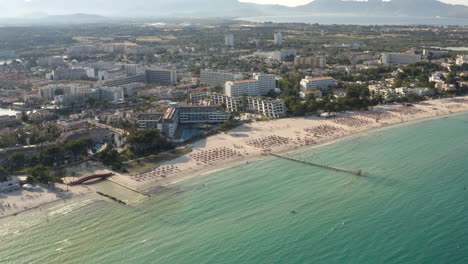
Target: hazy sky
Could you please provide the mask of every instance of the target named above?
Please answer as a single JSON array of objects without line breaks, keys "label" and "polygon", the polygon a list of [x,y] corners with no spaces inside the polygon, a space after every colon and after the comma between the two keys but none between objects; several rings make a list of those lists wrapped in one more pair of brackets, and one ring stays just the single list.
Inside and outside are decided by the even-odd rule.
[{"label": "hazy sky", "polygon": [[[262,4],[278,4],[292,6],[300,5],[309,3],[312,0],[240,0],[238,1],[245,2],[250,2]],[[442,2],[453,4],[461,4],[468,5],[468,0],[439,0]]]}]

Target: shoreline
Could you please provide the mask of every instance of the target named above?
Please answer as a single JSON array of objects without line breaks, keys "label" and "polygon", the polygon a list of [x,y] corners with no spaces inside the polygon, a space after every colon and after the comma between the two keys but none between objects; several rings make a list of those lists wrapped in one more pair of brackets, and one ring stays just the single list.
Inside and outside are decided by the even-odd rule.
[{"label": "shoreline", "polygon": [[77,188],[66,190],[66,186],[62,184],[57,184],[54,189],[49,186],[38,185],[28,190],[24,189],[17,190],[9,193],[2,193],[4,197],[0,198],[1,212],[0,217],[0,221],[6,219],[24,214],[36,212],[55,205],[83,197],[90,195],[94,192],[86,186],[80,186]]},{"label": "shoreline", "polygon": [[[365,127],[361,129],[348,130],[347,133],[341,134],[323,139],[315,143],[310,145],[292,146],[284,148],[275,149],[272,153],[279,154],[290,154],[299,151],[304,151],[337,143],[341,141],[350,139],[357,136],[365,136],[366,133],[395,128],[405,125],[413,125],[421,122],[425,122],[453,116],[462,115],[468,113],[468,103],[458,108],[436,109],[438,110],[424,112],[420,114],[411,115],[404,118],[398,117],[398,121],[392,120]],[[270,156],[259,153],[253,155],[243,156],[240,158],[224,161],[211,165],[207,165],[197,168],[181,172],[156,184],[150,184],[151,186],[140,190],[144,192],[149,192],[161,186],[166,187],[173,185],[198,177],[209,175],[216,172],[237,167],[246,164],[263,160],[270,158]],[[415,105],[414,107],[428,108],[427,104],[431,102],[437,103],[441,106],[455,104],[452,102],[443,102],[451,99],[436,99],[429,101],[425,101]],[[178,162],[170,161],[162,164],[161,166],[172,164],[176,164]],[[318,119],[318,122],[328,122],[334,119]],[[265,123],[286,120],[290,118],[270,121],[260,121]],[[379,106],[382,108],[387,108],[395,105]],[[456,98],[468,100],[468,96]],[[292,118],[295,119],[308,119],[306,118]],[[352,113],[359,115],[361,112]],[[229,131],[227,134],[236,132]],[[216,137],[217,135],[211,136]]]},{"label": "shoreline", "polygon": [[[372,133],[405,125],[411,125],[468,113],[468,96],[462,98],[467,102],[463,104],[451,102],[450,99],[438,99],[431,101],[426,101],[421,104],[415,104],[414,109],[425,109],[426,111],[403,117],[398,115],[383,122],[364,122],[364,127],[348,127],[334,123],[334,119],[324,119],[312,117],[290,118],[267,121],[261,121],[239,127],[225,133],[215,135],[192,144],[195,153],[201,153],[217,148],[240,144],[256,136],[263,136],[277,134],[293,136],[308,134],[305,132],[293,131],[303,129],[310,125],[320,126],[333,124],[338,129],[344,129],[340,133],[316,137],[313,144],[301,144],[296,142],[271,149],[271,153],[280,154],[290,154],[300,151],[305,151],[333,144],[359,136],[366,136],[366,133]],[[268,159],[274,159],[269,154],[260,149],[245,145],[237,151],[245,150],[243,154],[225,160],[201,164],[190,157],[190,154],[162,163],[159,167],[177,166],[181,169],[173,175],[165,178],[157,177],[139,184],[129,175],[116,173],[109,181],[113,183],[148,196],[157,196],[165,189],[191,179],[210,175],[217,172]],[[93,195],[97,191],[91,186],[84,185],[70,188],[69,197],[64,198],[58,196],[52,200],[45,200],[29,208],[22,210],[17,210],[8,214],[0,216],[0,220],[14,217],[22,214],[35,212],[60,203],[66,200],[72,202],[77,199]],[[356,118],[366,112],[350,112],[341,115],[337,118]],[[397,105],[376,106],[378,111],[386,110]],[[448,107],[430,111],[426,108],[434,108],[431,102],[439,107],[444,106]],[[104,169],[97,166],[90,171],[98,171]],[[63,186],[61,191],[49,192],[55,194],[64,193]],[[236,137],[240,133],[245,134],[242,138]],[[455,108],[449,107],[451,105],[459,105]],[[292,124],[301,124],[302,126],[292,126]],[[278,124],[282,128],[276,130]]]},{"label": "shoreline", "polygon": [[[331,139],[318,144],[300,147],[293,149],[286,150],[275,152],[275,154],[293,154],[299,151],[307,151],[337,143],[357,137],[366,136],[361,133],[372,132],[376,132],[399,127],[405,125],[413,125],[424,122],[427,122],[444,118],[468,113],[468,110],[463,112],[451,113],[444,115],[436,116],[399,123],[383,126],[379,128],[372,129],[343,136],[335,139]],[[247,160],[245,159],[237,161],[228,162],[225,164],[218,164],[208,168],[201,169],[197,171],[193,171],[194,175],[190,176],[184,175],[178,175],[179,178],[168,182],[163,185],[157,186],[144,191],[149,192],[162,186],[166,187],[196,178],[210,175],[210,174],[225,170],[232,169],[247,164],[265,160],[273,157],[269,155],[257,155],[255,156],[251,156],[252,159]]]}]

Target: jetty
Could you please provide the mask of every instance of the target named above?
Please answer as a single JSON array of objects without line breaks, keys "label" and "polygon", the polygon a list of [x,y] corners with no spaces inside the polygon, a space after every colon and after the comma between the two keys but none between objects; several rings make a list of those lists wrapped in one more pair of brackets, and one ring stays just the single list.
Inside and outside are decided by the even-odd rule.
[{"label": "jetty", "polygon": [[331,169],[337,171],[351,174],[360,176],[361,174],[362,176],[362,170],[355,170],[339,168],[323,164],[307,161],[302,160],[290,157],[277,154],[270,153],[270,155],[276,157],[284,159],[311,165],[317,166],[319,167]]},{"label": "jetty", "polygon": [[98,194],[111,200],[123,205],[130,206],[127,203],[114,197],[101,192],[97,191],[97,195]]},{"label": "jetty", "polygon": [[78,185],[91,180],[98,179],[104,179],[114,175],[114,173],[107,173],[105,174],[97,174],[85,177],[73,182],[72,182],[67,185],[71,186]]}]

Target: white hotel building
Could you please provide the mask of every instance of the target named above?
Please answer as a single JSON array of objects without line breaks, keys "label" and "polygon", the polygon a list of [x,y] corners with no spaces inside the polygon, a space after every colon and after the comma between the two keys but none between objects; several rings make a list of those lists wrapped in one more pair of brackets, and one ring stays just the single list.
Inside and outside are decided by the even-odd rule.
[{"label": "white hotel building", "polygon": [[233,112],[249,112],[258,114],[266,116],[272,118],[278,118],[286,116],[286,106],[284,100],[280,99],[267,99],[259,97],[231,97],[220,94],[214,93],[199,93],[195,94],[190,94],[193,104],[202,104],[204,100],[211,100],[214,105],[220,105],[224,103],[228,111]]},{"label": "white hotel building", "polygon": [[233,34],[229,34],[225,36],[225,46],[233,48],[231,47],[234,47],[234,36]]},{"label": "white hotel building", "polygon": [[301,80],[300,84],[300,88],[302,92],[317,90],[319,90],[323,92],[327,92],[330,88],[336,86],[336,81],[334,78],[330,77],[322,77],[318,78],[308,77],[308,76]]},{"label": "white hotel building", "polygon": [[274,75],[266,74],[253,74],[253,80],[232,81],[225,84],[225,94],[230,97],[243,96],[243,95],[250,96],[261,96],[267,94],[270,90],[274,90],[276,86],[276,81]]},{"label": "white hotel building", "polygon": [[259,81],[257,80],[243,80],[241,81],[231,81],[226,83],[225,86],[225,94],[230,97],[247,96],[260,96],[260,90]]},{"label": "white hotel building", "polygon": [[382,53],[382,63],[386,65],[407,65],[416,63],[421,61],[421,55],[414,54],[413,52],[410,52],[406,53]]},{"label": "white hotel building", "polygon": [[240,73],[234,73],[223,71],[202,70],[200,73],[200,83],[212,86],[219,86],[224,87],[225,83],[231,81],[235,81],[242,80],[244,76]]},{"label": "white hotel building", "polygon": [[281,32],[278,32],[274,34],[274,44],[277,46],[282,46],[283,42],[283,37]]}]

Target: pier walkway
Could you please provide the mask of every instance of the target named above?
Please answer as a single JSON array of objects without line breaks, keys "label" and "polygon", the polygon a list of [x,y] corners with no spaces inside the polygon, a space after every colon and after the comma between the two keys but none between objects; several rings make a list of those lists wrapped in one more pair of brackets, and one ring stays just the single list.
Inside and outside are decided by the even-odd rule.
[{"label": "pier walkway", "polygon": [[362,171],[360,170],[354,170],[339,168],[330,166],[323,164],[316,163],[302,160],[290,157],[277,154],[270,153],[271,156],[273,156],[284,159],[302,163],[316,166],[330,169],[341,172],[350,173],[348,174],[358,175],[358,176],[362,175]]},{"label": "pier walkway", "polygon": [[85,182],[95,179],[101,178],[102,179],[109,177],[114,175],[114,173],[108,173],[104,174],[98,174],[90,176],[85,177],[73,182],[69,183],[69,186],[72,186],[84,183]]}]

